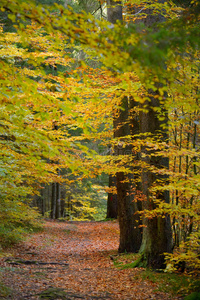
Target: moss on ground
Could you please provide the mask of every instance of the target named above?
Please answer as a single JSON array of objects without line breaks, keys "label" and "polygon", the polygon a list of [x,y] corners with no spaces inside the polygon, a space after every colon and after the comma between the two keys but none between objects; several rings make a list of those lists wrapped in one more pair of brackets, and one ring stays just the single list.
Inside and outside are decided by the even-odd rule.
[{"label": "moss on ground", "polygon": [[171,294],[173,300],[173,296],[178,295],[185,297],[190,297],[184,300],[191,300],[195,299],[195,300],[199,299],[200,294],[198,293],[200,289],[200,280],[198,276],[190,276],[189,274],[175,273],[166,273],[161,270],[155,271],[145,268],[143,260],[141,255],[137,254],[129,253],[130,254],[124,253],[126,254],[122,254],[111,256],[114,266],[120,269],[128,269],[137,267],[137,271],[134,275],[133,271],[133,280],[138,280],[139,278],[142,280],[147,280],[156,284],[157,285],[156,290]]},{"label": "moss on ground", "polygon": [[0,280],[0,298],[3,299],[8,297],[12,295],[12,291],[9,287],[5,286]]}]

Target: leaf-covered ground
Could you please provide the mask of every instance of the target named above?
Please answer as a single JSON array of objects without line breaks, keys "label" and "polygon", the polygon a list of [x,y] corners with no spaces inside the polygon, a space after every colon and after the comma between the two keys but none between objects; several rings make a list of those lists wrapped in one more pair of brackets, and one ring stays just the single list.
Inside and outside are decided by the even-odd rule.
[{"label": "leaf-covered ground", "polygon": [[143,279],[138,275],[142,272],[140,268],[122,270],[114,266],[113,259],[117,253],[119,238],[119,230],[117,222],[49,222],[45,222],[44,231],[34,234],[23,243],[14,248],[7,256],[0,259],[0,279],[2,283],[11,289],[5,289],[5,294],[3,299],[75,299],[136,299],[154,299],[158,300],[179,299],[157,290],[157,284],[147,279]]}]

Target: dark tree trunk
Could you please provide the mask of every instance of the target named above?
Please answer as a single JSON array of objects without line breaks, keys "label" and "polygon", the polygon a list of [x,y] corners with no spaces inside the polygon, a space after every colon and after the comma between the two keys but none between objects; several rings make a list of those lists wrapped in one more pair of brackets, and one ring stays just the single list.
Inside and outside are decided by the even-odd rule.
[{"label": "dark tree trunk", "polygon": [[55,217],[56,219],[60,218],[61,214],[61,201],[60,197],[61,199],[60,184],[58,183],[56,183],[56,210]]},{"label": "dark tree trunk", "polygon": [[141,238],[142,236],[139,227],[140,222],[139,217],[137,213],[138,209],[137,204],[134,200],[134,195],[131,187],[130,180],[130,176],[120,171],[117,175],[117,182],[118,198],[120,199],[118,202],[118,214],[120,230],[120,239],[119,252],[138,252],[140,248],[141,244]]},{"label": "dark tree trunk", "polygon": [[64,219],[66,212],[66,205],[65,201],[66,197],[66,190],[65,186],[62,185],[61,192],[60,191],[61,195],[60,209],[61,217],[63,217]]},{"label": "dark tree trunk", "polygon": [[[142,236],[141,231],[139,227],[140,223],[138,212],[138,204],[135,200],[135,184],[134,171],[132,166],[131,168],[132,159],[134,158],[132,155],[132,146],[127,144],[124,148],[118,145],[115,150],[115,155],[128,155],[130,164],[125,165],[132,173],[116,172],[117,186],[118,208],[118,215],[120,231],[120,239],[119,252],[138,252],[140,248]],[[115,127],[114,137],[117,138],[123,137],[123,141],[125,137],[130,135],[129,105],[128,98],[124,98],[121,104],[123,110],[119,110],[117,113],[117,117],[114,117],[114,129]]]},{"label": "dark tree trunk", "polygon": [[[51,207],[51,217],[52,219],[56,219],[60,218],[61,214],[61,191],[59,182],[55,182],[53,183],[52,184],[52,190]],[[55,122],[54,126],[54,130],[58,130],[58,126]],[[60,174],[60,172],[58,168],[57,173],[59,176]],[[57,164],[59,164],[58,161]]]},{"label": "dark tree trunk", "polygon": [[51,219],[55,219],[56,217],[56,193],[57,195],[56,190],[56,183],[52,183],[52,188],[51,203]]},{"label": "dark tree trunk", "polygon": [[51,207],[51,217],[52,219],[56,219],[60,218],[61,214],[61,207],[60,202],[61,204],[60,197],[60,184],[58,183],[52,183],[52,190]]},{"label": "dark tree trunk", "polygon": [[[117,198],[117,194],[110,192],[108,193],[107,208],[107,218],[110,218],[117,219],[118,215]],[[109,175],[109,188],[115,188],[116,186],[116,176]]]},{"label": "dark tree trunk", "polygon": [[[117,192],[118,210],[118,215],[120,231],[120,239],[119,252],[138,252],[141,245],[141,232],[138,226],[139,224],[139,218],[137,214],[138,209],[137,204],[134,200],[133,185],[134,176],[132,174],[121,172],[117,172],[116,175]],[[114,138],[124,138],[130,134],[129,111],[128,99],[127,97],[122,100],[121,105],[122,108],[115,112],[113,124],[114,130]],[[113,1],[107,0],[108,10],[108,20],[114,24],[118,21],[122,21],[122,5],[121,1]],[[130,155],[130,164],[132,157],[132,147],[130,146],[121,147],[119,143],[119,145],[115,147],[115,155]],[[130,168],[130,166],[126,166]]]},{"label": "dark tree trunk", "polygon": [[[143,254],[143,258],[148,266],[154,268],[160,268],[164,267],[164,252],[171,252],[172,238],[170,218],[167,214],[161,217],[146,218],[142,221],[144,226],[143,233],[142,244],[140,250]],[[132,118],[132,129],[136,131],[131,134],[144,133],[151,133],[154,138],[159,130],[163,136],[163,140],[167,141],[167,130],[164,130],[161,122],[152,107],[161,107],[156,94],[151,91],[147,91],[152,95],[150,103],[147,101],[141,108],[145,107],[148,112],[141,112],[139,116],[139,123],[135,117]],[[136,188],[136,189],[142,192],[145,199],[143,202],[143,210],[153,210],[156,206],[150,193],[150,189],[157,179],[164,180],[168,179],[161,176],[157,176],[151,171],[146,168],[142,171],[140,184],[135,176]],[[141,11],[146,14],[146,18],[138,18],[138,20],[134,20],[135,24],[142,23],[149,27],[153,27],[156,31],[156,23],[164,21],[164,17],[162,15],[154,14],[152,10],[144,7],[138,6],[137,5],[128,7],[128,13],[137,15]],[[147,165],[161,168],[163,167],[168,168],[169,162],[167,158],[161,157],[154,157],[151,152],[144,148],[141,151],[146,154],[145,158],[143,160]],[[165,202],[169,202],[169,195],[168,191],[164,191],[156,195],[157,198]],[[141,159],[141,155],[136,153],[136,159]],[[165,0],[164,0],[157,1],[164,4]],[[132,101],[133,108],[137,104]],[[167,112],[165,112],[166,116],[165,122],[167,122]]]},{"label": "dark tree trunk", "polygon": [[[164,252],[172,252],[172,237],[171,224],[169,215],[164,215],[162,216],[156,216],[152,218],[145,218],[144,223],[145,227],[143,233],[143,238],[142,245],[140,250],[143,254],[144,258],[147,263],[147,266],[157,269],[163,268],[165,266],[164,261]],[[160,106],[159,100],[151,96],[151,102],[145,103],[148,107],[148,113],[141,112],[140,116],[141,126],[141,133],[152,133],[152,135],[155,139],[157,133],[162,134],[163,138],[163,141],[167,141],[168,138],[166,129],[163,129],[162,125],[163,121],[161,122],[153,109]],[[145,196],[145,200],[142,207],[146,210],[152,210],[157,207],[153,200],[153,196],[150,191],[151,186],[157,180],[167,180],[167,176],[157,175],[151,171],[147,168],[142,171],[142,191]],[[169,159],[166,157],[150,155],[154,153],[144,148],[143,151],[145,154],[144,162],[150,166],[154,166],[157,168],[169,168]],[[156,194],[156,198],[161,201],[169,203],[169,191],[164,191]],[[164,122],[167,123],[167,112],[166,114],[166,118]],[[153,95],[153,92],[150,93]]]},{"label": "dark tree trunk", "polygon": [[114,24],[118,21],[122,21],[123,20],[122,11],[122,1],[119,1],[107,0],[107,15],[108,21]]},{"label": "dark tree trunk", "polygon": [[[107,15],[108,21],[114,24],[118,21],[116,20],[122,21],[122,6],[121,1],[116,1],[118,2],[111,0],[107,0]],[[117,202],[118,202],[116,194],[108,193],[107,206],[107,218],[117,218],[118,216],[118,206]],[[116,186],[116,176],[113,177],[111,174],[109,177],[109,187]]]}]

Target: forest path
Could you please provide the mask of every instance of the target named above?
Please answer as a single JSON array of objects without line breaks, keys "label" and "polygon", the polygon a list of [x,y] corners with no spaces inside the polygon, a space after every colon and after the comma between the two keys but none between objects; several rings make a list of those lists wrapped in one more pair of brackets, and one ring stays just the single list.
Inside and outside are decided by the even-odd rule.
[{"label": "forest path", "polygon": [[[12,296],[2,299],[12,299],[16,300],[27,299],[66,299],[70,300],[83,299],[87,300],[98,299],[118,299],[122,300],[135,299],[139,299],[143,300],[147,299],[166,300],[171,299],[167,294],[156,291],[156,284],[146,280],[141,280],[141,277],[137,275],[142,270],[138,268],[121,270],[114,267],[113,262],[109,256],[117,254],[117,250],[119,241],[119,230],[117,222],[57,222],[45,221],[44,231],[34,234],[21,244],[15,247],[12,251],[12,257],[0,259],[1,280],[13,290]],[[50,291],[49,298],[46,298],[44,291]],[[56,293],[54,288],[57,288]]]}]

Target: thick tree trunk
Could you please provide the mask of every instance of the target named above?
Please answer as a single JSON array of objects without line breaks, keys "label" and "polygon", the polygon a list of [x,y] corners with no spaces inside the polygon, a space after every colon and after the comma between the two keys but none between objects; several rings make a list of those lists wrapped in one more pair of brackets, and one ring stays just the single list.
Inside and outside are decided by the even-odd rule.
[{"label": "thick tree trunk", "polygon": [[120,199],[118,202],[118,215],[120,230],[120,239],[119,252],[138,252],[140,248],[141,242],[141,232],[139,228],[140,221],[137,213],[138,209],[137,203],[134,201],[134,197],[132,189],[130,182],[130,177],[122,172],[118,172],[117,175],[117,182],[118,198]]},{"label": "thick tree trunk", "polygon": [[[143,231],[143,238],[141,247],[140,252],[142,253],[145,260],[148,266],[157,269],[164,268],[164,252],[171,252],[172,248],[172,237],[171,224],[169,215],[164,215],[162,216],[156,216],[152,218],[145,218],[144,223],[145,227]],[[162,134],[163,141],[168,141],[167,130],[162,128],[163,121],[161,122],[155,112],[155,108],[160,106],[159,100],[154,96],[152,91],[149,92],[152,94],[151,101],[144,103],[145,109],[148,108],[148,113],[141,111],[140,116],[140,129],[141,133],[152,133],[152,135],[155,139],[157,133]],[[162,181],[163,180],[167,180],[167,176],[157,175],[150,170],[149,171],[147,166],[142,173],[142,190],[145,197],[143,204],[143,209],[148,210],[154,210],[157,206],[153,200],[153,196],[150,191],[150,189],[156,180]],[[154,154],[143,147],[143,153],[145,153],[145,158],[143,159],[146,164],[158,168],[163,168],[163,167],[168,169],[169,165],[169,159],[166,157],[150,155]],[[162,202],[169,202],[169,191],[158,192],[154,196]],[[167,112],[166,115],[165,126],[167,122]]]},{"label": "thick tree trunk", "polygon": [[122,11],[122,1],[119,1],[107,0],[107,15],[108,21],[114,24],[118,21],[122,21],[123,20]]},{"label": "thick tree trunk", "polygon": [[[119,252],[138,252],[141,244],[141,232],[138,226],[139,224],[139,217],[137,214],[138,207],[136,202],[134,202],[134,194],[132,189],[134,177],[132,173],[130,176],[130,174],[122,172],[117,172],[116,175],[117,192],[118,210],[118,215],[120,231],[120,237]],[[114,137],[117,138],[123,137],[123,139],[130,134],[129,111],[129,102],[126,96],[121,103],[123,110],[121,109],[117,111],[114,117],[113,125],[114,129]],[[121,1],[115,1],[107,0],[108,10],[108,20],[114,24],[118,21],[122,21],[122,5]],[[131,146],[121,147],[119,144],[115,149],[115,155],[130,155],[130,162],[131,164],[132,155]]]},{"label": "thick tree trunk", "polygon": [[[142,236],[141,235],[141,231],[139,227],[140,224],[138,212],[138,205],[135,199],[134,186],[135,188],[134,179],[135,181],[133,167],[126,165],[131,171],[131,173],[117,172],[116,174],[117,186],[118,208],[118,215],[120,231],[120,239],[119,252],[136,252],[140,249]],[[121,104],[123,110],[119,110],[117,113],[117,117],[114,118],[114,130],[115,128],[114,137],[116,138],[125,137],[130,135],[129,111],[128,98],[124,98]],[[131,165],[133,156],[132,155],[132,145],[128,146],[122,147],[118,145],[115,150],[116,155],[129,155],[129,160]]]},{"label": "thick tree trunk", "polygon": [[[172,238],[170,218],[167,214],[161,217],[144,218],[143,223],[144,227],[143,232],[142,244],[140,250],[147,266],[154,268],[160,268],[164,267],[164,252],[171,252],[172,246]],[[163,140],[168,141],[167,131],[163,129],[162,124],[155,112],[156,111],[152,108],[161,107],[156,94],[151,91],[148,91],[151,96],[152,94],[151,101],[146,101],[141,108],[145,107],[148,112],[141,112],[139,116],[140,123],[134,118],[132,120],[133,124],[132,128],[141,133],[152,133],[152,137],[155,137],[158,131],[163,136]],[[157,207],[153,201],[153,196],[150,192],[150,189],[157,179],[164,180],[168,180],[162,176],[157,176],[147,168],[143,169],[141,176],[141,183],[137,185],[137,189],[142,191],[145,199],[143,202],[143,210],[147,210],[151,211]],[[164,21],[164,17],[161,15],[155,15],[151,9],[135,5],[128,8],[129,13],[137,15],[141,11],[146,14],[146,18],[136,20],[134,24],[142,23],[149,27],[153,26],[156,31],[156,23]],[[146,155],[143,160],[147,165],[161,168],[163,167],[168,168],[169,162],[167,158],[161,157],[154,157],[151,152],[144,148],[141,150]],[[156,195],[156,196],[160,201],[169,202],[169,195],[168,191],[164,191]],[[166,0],[159,0],[160,3],[164,3]],[[165,112],[166,116],[165,122],[167,123],[167,112]],[[135,104],[133,100],[133,107]],[[138,159],[142,159],[139,156]]]}]

